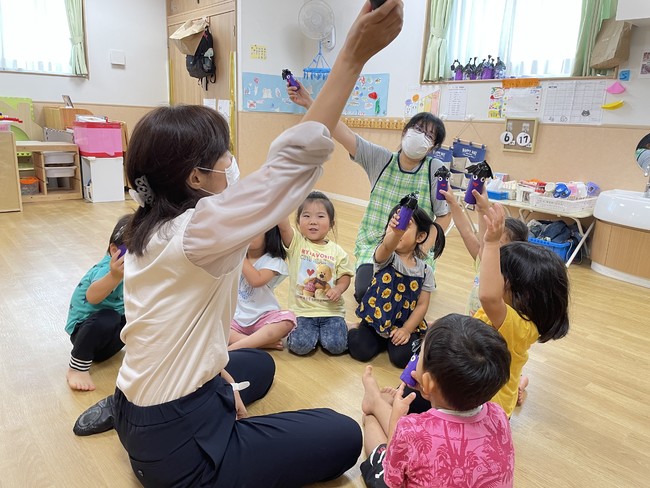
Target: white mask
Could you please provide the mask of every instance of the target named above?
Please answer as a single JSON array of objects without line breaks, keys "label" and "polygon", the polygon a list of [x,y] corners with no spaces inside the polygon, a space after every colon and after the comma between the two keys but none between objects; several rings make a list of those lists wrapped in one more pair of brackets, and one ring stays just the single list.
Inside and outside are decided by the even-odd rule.
[{"label": "white mask", "polygon": [[402,140],[401,146],[404,153],[408,158],[415,160],[419,160],[423,159],[432,147],[432,142],[426,134],[412,129],[408,129]]},{"label": "white mask", "polygon": [[232,156],[231,164],[225,171],[226,178],[227,180],[228,186],[232,186],[238,182],[240,177],[240,171],[236,160],[234,156]]},{"label": "white mask", "polygon": [[[232,156],[231,163],[225,170],[218,170],[207,168],[203,168],[201,167],[197,169],[205,171],[225,174],[227,183],[227,187],[232,186],[238,182],[240,177],[240,173],[238,165],[236,160],[234,156]],[[209,191],[202,188],[199,188],[209,194],[214,195],[215,193]]]}]

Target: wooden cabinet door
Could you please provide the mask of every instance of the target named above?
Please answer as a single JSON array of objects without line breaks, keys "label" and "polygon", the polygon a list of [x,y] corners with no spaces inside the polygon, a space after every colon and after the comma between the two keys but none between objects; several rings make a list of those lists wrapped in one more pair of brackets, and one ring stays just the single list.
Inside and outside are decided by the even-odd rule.
[{"label": "wooden cabinet door", "polygon": [[[181,103],[190,104],[202,104],[204,99],[230,99],[230,53],[236,50],[236,41],[235,34],[236,16],[234,9],[209,16],[208,18],[214,46],[216,66],[216,83],[209,83],[207,90],[199,84],[199,80],[190,76],[186,69],[185,56],[168,40],[170,84],[170,103],[175,104]],[[182,25],[182,22],[168,25],[168,36]]]},{"label": "wooden cabinet door", "polygon": [[0,134],[0,212],[18,211],[22,211],[22,202],[20,190],[19,175],[15,141],[13,133],[8,131],[2,131]]}]

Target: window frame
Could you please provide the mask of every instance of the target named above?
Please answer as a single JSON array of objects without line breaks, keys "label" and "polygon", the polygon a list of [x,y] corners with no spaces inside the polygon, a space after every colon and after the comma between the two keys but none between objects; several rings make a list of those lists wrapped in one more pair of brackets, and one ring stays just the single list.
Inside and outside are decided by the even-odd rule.
[{"label": "window frame", "polygon": [[[425,72],[426,53],[431,30],[431,22],[430,18],[431,6],[431,0],[427,0],[425,8],[426,10],[424,32],[421,53],[421,57],[419,79],[420,84],[424,85],[447,84],[474,83],[491,83],[500,82],[500,79],[453,80],[449,77],[437,80],[424,80]],[[544,76],[528,75],[518,76],[515,78],[530,79],[539,79],[542,81],[559,81],[601,79],[618,79],[619,66],[608,70],[604,70],[599,74],[580,76]]]},{"label": "window frame", "polygon": [[[63,73],[57,73],[41,71],[37,71],[18,69],[8,69],[0,66],[0,74],[20,74],[42,76],[48,76],[70,78],[90,79],[90,67],[88,51],[87,32],[86,9],[86,0],[81,0],[82,6],[82,16],[83,38],[84,56],[87,70],[87,74]],[[72,43],[70,49],[70,53],[72,53]]]}]

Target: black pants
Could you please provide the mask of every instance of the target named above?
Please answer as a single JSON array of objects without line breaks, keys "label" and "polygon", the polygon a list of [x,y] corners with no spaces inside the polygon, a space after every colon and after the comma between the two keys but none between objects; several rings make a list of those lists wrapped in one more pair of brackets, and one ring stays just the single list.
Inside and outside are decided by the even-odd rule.
[{"label": "black pants", "polygon": [[[305,410],[253,417],[236,421],[232,388],[218,375],[196,391],[177,400],[149,407],[139,407],[129,402],[118,388],[115,393],[115,427],[122,443],[128,452],[133,469],[139,481],[146,487],[273,487],[292,488],[339,477],[356,463],[362,447],[361,429],[354,420],[328,409]],[[226,368],[236,381],[249,381],[251,386],[241,392],[244,402],[253,401],[265,395],[273,380],[275,366],[270,354],[260,350],[244,349],[230,352],[230,361]]]},{"label": "black pants", "polygon": [[350,356],[357,360],[367,362],[383,351],[388,350],[389,358],[392,364],[399,368],[404,368],[408,362],[413,353],[413,343],[420,338],[420,333],[415,333],[411,334],[408,344],[396,346],[392,343],[390,339],[380,336],[373,327],[364,321],[362,321],[359,327],[348,332],[348,347]]},{"label": "black pants", "polygon": [[356,268],[355,279],[355,289],[354,296],[357,303],[360,303],[371,284],[374,273],[374,269],[373,264],[363,264]]},{"label": "black pants", "polygon": [[120,334],[126,322],[125,317],[112,309],[105,309],[96,312],[88,317],[85,321],[78,323],[70,337],[73,347],[71,355],[76,360],[101,362],[113,356],[124,347],[124,343],[120,340]]}]

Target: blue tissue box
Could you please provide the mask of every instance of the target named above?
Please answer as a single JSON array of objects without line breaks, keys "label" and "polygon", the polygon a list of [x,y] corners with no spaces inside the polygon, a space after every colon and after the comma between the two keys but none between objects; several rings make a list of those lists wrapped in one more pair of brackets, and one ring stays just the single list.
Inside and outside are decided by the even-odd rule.
[{"label": "blue tissue box", "polygon": [[509,192],[507,191],[488,191],[488,198],[492,200],[508,200],[509,198]]}]

